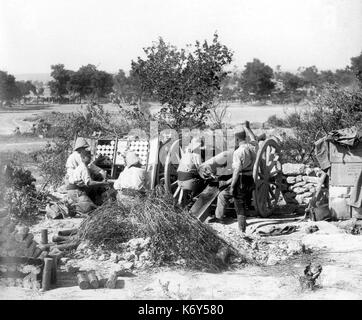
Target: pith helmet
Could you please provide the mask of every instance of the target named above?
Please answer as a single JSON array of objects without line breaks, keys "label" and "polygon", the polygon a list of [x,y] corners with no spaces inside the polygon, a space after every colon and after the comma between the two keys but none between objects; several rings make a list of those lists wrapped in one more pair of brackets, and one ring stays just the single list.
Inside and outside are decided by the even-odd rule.
[{"label": "pith helmet", "polygon": [[78,137],[75,143],[74,150],[75,151],[80,148],[88,148],[89,146],[89,145],[85,138],[81,137]]},{"label": "pith helmet", "polygon": [[126,158],[126,164],[128,168],[139,163],[140,163],[140,159],[139,158],[133,151],[129,151],[128,153],[127,151]]}]

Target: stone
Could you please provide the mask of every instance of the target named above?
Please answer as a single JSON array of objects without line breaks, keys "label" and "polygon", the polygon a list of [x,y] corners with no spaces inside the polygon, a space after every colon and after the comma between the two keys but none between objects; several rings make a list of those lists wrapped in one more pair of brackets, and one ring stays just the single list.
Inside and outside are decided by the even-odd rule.
[{"label": "stone", "polygon": [[308,191],[302,194],[304,198],[310,197],[314,194],[312,192]]},{"label": "stone", "polygon": [[312,199],[312,197],[306,197],[304,198],[303,199],[303,203],[305,204],[309,204]]},{"label": "stone", "polygon": [[293,188],[293,191],[298,195],[303,193],[307,190],[305,188],[301,187],[300,187]]},{"label": "stone", "polygon": [[287,202],[287,200],[294,199],[296,197],[296,193],[292,192],[287,192],[284,194],[284,198]]},{"label": "stone", "polygon": [[62,264],[66,264],[69,260],[70,259],[66,257],[62,257],[60,260],[61,265]]},{"label": "stone", "polygon": [[63,253],[62,251],[57,248],[52,248],[49,253],[49,255],[62,255]]},{"label": "stone", "polygon": [[147,245],[147,240],[146,242],[144,238],[136,238],[132,239],[127,242],[127,246],[134,250],[136,250],[136,249],[141,247]]},{"label": "stone", "polygon": [[139,260],[142,261],[150,260],[151,256],[149,252],[147,251],[145,251],[139,255]]},{"label": "stone", "polygon": [[315,187],[311,187],[308,189],[309,191],[310,192],[313,194],[316,192],[316,188]]},{"label": "stone", "polygon": [[116,263],[118,262],[119,258],[118,254],[114,253],[111,253],[110,256],[109,260]]},{"label": "stone", "polygon": [[301,181],[299,182],[298,182],[292,186],[293,190],[295,187],[301,187],[306,185],[308,183],[305,181]]},{"label": "stone", "polygon": [[295,199],[299,204],[303,204],[303,201],[304,197],[300,194],[298,195],[297,195]]},{"label": "stone", "polygon": [[307,184],[303,187],[310,189],[311,187],[315,187],[315,184],[310,182],[311,183],[305,183]]},{"label": "stone", "polygon": [[288,176],[286,180],[288,184],[292,184],[296,183],[296,177],[294,176]]},{"label": "stone", "polygon": [[146,237],[140,245],[140,248],[143,249],[147,248],[149,245],[151,241],[151,239],[152,238],[148,237],[147,238]]},{"label": "stone", "polygon": [[124,255],[124,259],[128,261],[130,261],[135,260],[135,256],[136,257],[134,253],[132,252],[128,252]]},{"label": "stone", "polygon": [[319,184],[321,180],[319,177],[313,177],[307,176],[303,176],[303,180],[309,183],[312,183]]},{"label": "stone", "polygon": [[303,164],[298,164],[286,163],[282,165],[282,170],[283,174],[288,175],[292,175],[296,176],[302,174],[304,174],[306,166]]},{"label": "stone", "polygon": [[87,249],[89,247],[89,243],[86,241],[84,241],[80,243],[77,248],[77,251],[81,251]]},{"label": "stone", "polygon": [[134,268],[134,262],[129,262],[121,261],[117,264],[121,265],[121,267],[125,270],[130,270]]},{"label": "stone", "polygon": [[103,261],[107,260],[107,256],[105,254],[101,254],[98,258],[98,260]]}]

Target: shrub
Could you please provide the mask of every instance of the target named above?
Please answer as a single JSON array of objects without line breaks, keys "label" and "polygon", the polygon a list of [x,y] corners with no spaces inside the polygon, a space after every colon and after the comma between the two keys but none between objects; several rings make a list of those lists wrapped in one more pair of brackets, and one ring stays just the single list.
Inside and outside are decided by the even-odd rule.
[{"label": "shrub", "polygon": [[362,127],[362,91],[359,89],[353,89],[339,88],[335,86],[328,86],[323,89],[320,95],[314,98],[309,108],[301,112],[295,112],[288,115],[286,119],[287,125],[293,129],[294,137],[285,137],[282,143],[284,159],[293,160],[292,162],[300,162],[317,165],[318,163],[314,155],[314,142],[323,137],[333,130],[337,130],[354,126]]},{"label": "shrub", "polygon": [[18,220],[27,221],[33,220],[40,212],[40,210],[44,208],[48,198],[48,194],[45,192],[37,191],[34,184],[36,180],[32,175],[30,171],[14,165],[12,164],[6,164],[1,168],[0,187],[1,194],[0,199],[0,203],[8,208],[10,215]]},{"label": "shrub", "polygon": [[285,120],[276,116],[277,115],[271,115],[267,120],[267,124],[271,126],[272,127],[285,127]]}]

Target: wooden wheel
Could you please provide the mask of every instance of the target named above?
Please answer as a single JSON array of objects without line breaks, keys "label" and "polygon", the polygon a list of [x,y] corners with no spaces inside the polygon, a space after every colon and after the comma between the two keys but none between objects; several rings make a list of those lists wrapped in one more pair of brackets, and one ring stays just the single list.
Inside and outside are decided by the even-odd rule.
[{"label": "wooden wheel", "polygon": [[177,183],[177,170],[180,160],[181,156],[180,143],[180,139],[175,141],[174,141],[170,148],[166,157],[165,163],[164,166],[164,176],[165,190],[170,193],[172,194],[176,191],[178,186]]},{"label": "wooden wheel", "polygon": [[263,217],[269,217],[274,211],[278,203],[281,191],[281,164],[279,160],[280,154],[280,147],[277,138],[270,138],[265,140],[257,154],[253,172],[253,176],[255,183],[254,196],[253,194],[255,208],[258,214]]}]

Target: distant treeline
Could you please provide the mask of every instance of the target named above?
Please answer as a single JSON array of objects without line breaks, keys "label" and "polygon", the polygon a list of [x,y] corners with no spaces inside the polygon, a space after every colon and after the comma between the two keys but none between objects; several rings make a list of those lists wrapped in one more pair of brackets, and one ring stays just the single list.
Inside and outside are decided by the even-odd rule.
[{"label": "distant treeline", "polygon": [[[278,65],[275,70],[258,59],[247,63],[241,71],[234,67],[234,71],[228,72],[218,79],[218,99],[226,101],[237,101],[248,102],[266,100],[276,103],[298,103],[307,98],[315,96],[325,86],[331,84],[343,87],[356,87],[362,78],[362,52],[359,56],[351,58],[351,65],[335,71],[327,70],[320,71],[314,66],[299,68],[296,73],[284,71]],[[128,75],[122,69],[116,74],[111,74],[104,71],[98,70],[96,66],[90,64],[83,66],[76,71],[66,69],[63,64],[51,65],[51,75],[53,79],[46,84],[40,82],[22,81],[16,81],[14,76],[4,71],[0,71],[0,103],[20,100],[30,93],[41,97],[44,93],[44,88],[49,87],[51,99],[57,102],[65,102],[80,103],[85,100],[90,101],[114,101],[120,103],[136,104],[142,101],[157,101],[159,96],[153,94],[152,90],[145,90],[144,81],[139,70],[140,66],[134,67],[136,63],[132,61],[132,68]],[[167,85],[169,85],[170,72],[161,70]],[[211,72],[210,77],[216,77]],[[160,82],[159,78],[153,80]],[[170,53],[169,49],[164,52]]]}]

